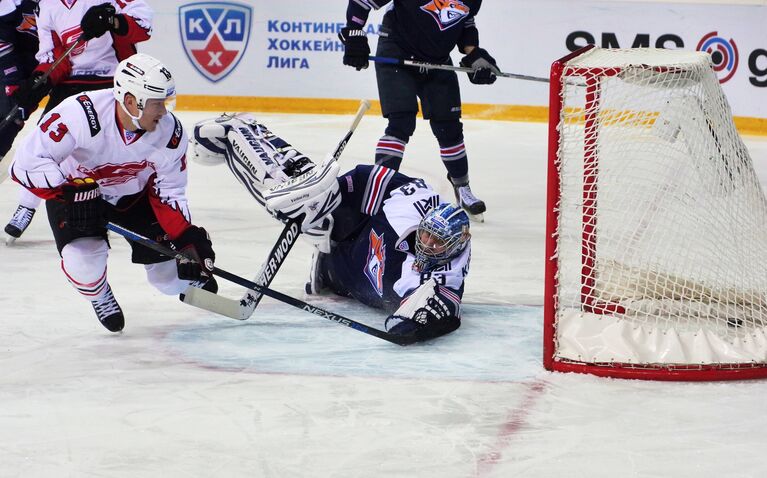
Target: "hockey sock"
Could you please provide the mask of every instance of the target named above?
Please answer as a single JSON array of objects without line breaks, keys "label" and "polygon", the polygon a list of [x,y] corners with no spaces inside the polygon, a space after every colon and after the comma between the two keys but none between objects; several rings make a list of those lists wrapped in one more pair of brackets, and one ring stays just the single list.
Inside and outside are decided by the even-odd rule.
[{"label": "hockey sock", "polygon": [[448,145],[440,144],[440,156],[448,172],[449,177],[454,185],[462,185],[468,183],[468,161],[463,141],[456,144]]},{"label": "hockey sock", "polygon": [[380,138],[376,148],[375,159],[375,164],[386,167],[391,169],[398,170],[401,164],[407,142],[393,136],[385,135]]},{"label": "hockey sock", "polygon": [[105,295],[108,288],[107,283],[107,262],[108,248],[105,240],[93,238],[82,238],[73,241],[62,248],[61,257],[61,266],[62,270],[69,281],[83,297],[90,301],[101,299]]}]

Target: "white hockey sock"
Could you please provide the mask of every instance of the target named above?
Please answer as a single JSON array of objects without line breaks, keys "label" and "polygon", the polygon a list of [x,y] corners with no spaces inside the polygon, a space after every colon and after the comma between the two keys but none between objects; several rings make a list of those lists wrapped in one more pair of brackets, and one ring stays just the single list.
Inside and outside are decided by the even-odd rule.
[{"label": "white hockey sock", "polygon": [[98,238],[81,238],[73,241],[65,246],[62,250],[61,268],[68,280],[84,298],[90,301],[97,300],[103,297],[107,290],[107,267],[108,248],[105,240]]}]

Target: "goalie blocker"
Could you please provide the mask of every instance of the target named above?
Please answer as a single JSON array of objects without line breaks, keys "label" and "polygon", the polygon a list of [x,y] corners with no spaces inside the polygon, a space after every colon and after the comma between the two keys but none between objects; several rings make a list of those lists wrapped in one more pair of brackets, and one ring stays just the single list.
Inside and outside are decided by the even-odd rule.
[{"label": "goalie blocker", "polygon": [[[269,131],[247,114],[202,122],[196,126],[192,157],[210,164],[226,162],[237,178],[273,216],[284,221],[299,220],[305,237],[318,247],[312,259],[310,294],[326,290],[393,313],[385,321],[386,330],[391,333],[426,340],[451,332],[460,326],[460,306],[471,253],[468,215],[458,206],[443,202],[438,194],[421,179],[413,178],[382,166],[360,165],[337,178],[339,167],[331,158],[316,166],[310,166],[301,174],[287,178],[280,166],[284,160],[273,145],[287,143],[273,135],[255,135],[256,130]],[[233,126],[247,117],[251,134],[245,151],[236,135],[242,133],[241,124]],[[320,231],[325,234],[323,242],[309,234]],[[247,168],[235,167],[248,160]]]}]

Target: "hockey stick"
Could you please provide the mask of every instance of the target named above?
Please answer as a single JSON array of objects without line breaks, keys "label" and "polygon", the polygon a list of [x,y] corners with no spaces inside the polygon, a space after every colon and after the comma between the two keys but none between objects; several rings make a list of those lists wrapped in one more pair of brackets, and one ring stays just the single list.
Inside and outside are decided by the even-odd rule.
[{"label": "hockey stick", "polygon": [[[263,286],[221,269],[214,267],[212,273],[217,276],[280,301],[287,304],[364,333],[398,345],[407,345],[415,342],[414,338],[397,335],[373,328],[353,320],[307,303]],[[106,228],[130,240],[175,259],[191,259],[184,254],[164,246],[157,242],[110,222]]]},{"label": "hockey stick", "polygon": [[[395,58],[374,56],[369,56],[368,60],[379,63],[415,67],[429,69],[435,69],[471,73],[475,71],[472,68],[441,64],[430,63],[426,62]],[[499,77],[518,79],[538,82],[549,83],[550,79],[546,78],[519,74],[499,72],[495,75]]]},{"label": "hockey stick", "polygon": [[[82,38],[80,38],[72,44],[62,55],[62,56],[55,60],[47,70],[40,76],[35,79],[33,84],[32,89],[37,89],[47,81],[53,71],[62,61],[68,57],[75,48],[79,46],[87,40]],[[17,103],[9,112],[0,123],[0,131],[2,131],[7,125],[16,120],[17,114],[21,108]]]},{"label": "hockey stick", "polygon": [[[238,300],[226,298],[197,288],[190,288],[184,295],[183,302],[213,312],[238,320],[247,320],[253,313],[263,296],[262,294],[252,290],[246,291],[242,298]],[[285,226],[254,280],[256,284],[268,287],[300,235],[300,222],[291,219]],[[326,161],[338,161],[356,128],[364,115],[370,107],[370,101],[362,100],[352,123],[344,138],[340,141],[331,155]]]}]

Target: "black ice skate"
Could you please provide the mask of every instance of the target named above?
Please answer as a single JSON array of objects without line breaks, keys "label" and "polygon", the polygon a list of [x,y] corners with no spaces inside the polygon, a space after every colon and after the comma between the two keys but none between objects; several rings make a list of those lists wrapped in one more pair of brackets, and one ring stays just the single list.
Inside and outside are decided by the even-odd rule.
[{"label": "black ice skate", "polygon": [[7,242],[10,243],[21,236],[31,222],[36,210],[19,205],[10,221],[5,227],[4,231],[9,237]]},{"label": "black ice skate", "polygon": [[111,288],[107,283],[107,289],[106,293],[102,298],[91,302],[99,320],[105,328],[112,332],[118,332],[124,329],[124,315],[112,292]]},{"label": "black ice skate", "polygon": [[484,222],[483,214],[486,210],[485,203],[473,194],[468,183],[463,185],[454,185],[453,187],[457,203],[468,213],[471,219],[480,222]]},{"label": "black ice skate", "polygon": [[305,293],[312,295],[318,295],[324,288],[324,282],[320,271],[325,258],[327,254],[321,252],[315,247],[311,259],[309,280],[305,285]]}]

